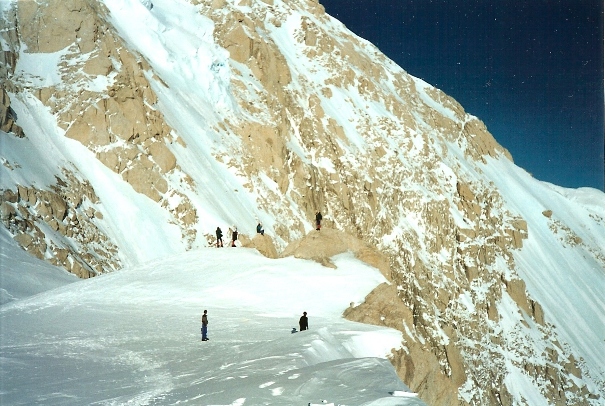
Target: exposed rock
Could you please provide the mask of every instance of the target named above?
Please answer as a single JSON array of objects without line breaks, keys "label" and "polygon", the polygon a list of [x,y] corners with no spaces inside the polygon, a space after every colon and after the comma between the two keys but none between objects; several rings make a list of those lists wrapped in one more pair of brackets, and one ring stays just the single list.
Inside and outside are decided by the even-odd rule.
[{"label": "exposed rock", "polygon": [[457,388],[441,371],[441,367],[436,357],[431,353],[430,349],[416,341],[410,340],[407,348],[395,351],[393,355],[392,361],[399,375],[402,379],[409,387],[418,392],[422,400],[429,405],[439,405],[452,406],[461,404],[457,396]]},{"label": "exposed rock", "polygon": [[465,366],[463,357],[461,355],[459,350],[454,341],[450,341],[450,343],[445,347],[446,356],[451,373],[451,378],[453,385],[457,388],[461,386],[465,382],[467,378],[465,371]]},{"label": "exposed rock", "polygon": [[23,234],[18,234],[14,236],[15,241],[21,245],[25,250],[29,250],[30,247],[33,242],[33,238],[31,235],[22,233]]},{"label": "exposed rock", "polygon": [[166,173],[176,168],[176,159],[173,153],[168,149],[164,143],[158,142],[157,141],[151,143],[148,148],[150,156],[153,160],[159,167],[161,173]]},{"label": "exposed rock", "polygon": [[[170,210],[174,210],[175,223],[181,226],[184,238],[190,242],[195,241],[197,229],[191,220],[197,218],[196,211],[186,194],[170,188],[164,176],[169,173],[186,181],[187,175],[181,173],[174,156],[166,145],[175,141],[185,144],[172,134],[162,115],[155,107],[157,99],[145,75],[150,68],[146,61],[132,52],[107,24],[104,19],[106,11],[103,5],[85,0],[53,1],[43,3],[21,3],[16,7],[19,23],[28,27],[20,31],[19,40],[25,44],[30,52],[53,52],[61,50],[66,53],[60,65],[61,76],[66,83],[72,81],[78,84],[72,87],[52,86],[39,89],[35,95],[57,115],[59,125],[66,130],[66,136],[77,140],[94,152],[102,163],[118,174],[136,190]],[[85,85],[91,75],[107,75],[109,86],[106,90],[94,91]],[[180,203],[175,208],[167,199],[176,195],[180,195]],[[87,58],[81,58],[81,54],[87,54]]]},{"label": "exposed rock", "polygon": [[3,131],[7,133],[11,133],[19,138],[23,138],[24,134],[22,128],[15,122],[16,118],[14,112],[10,106],[10,99],[3,86],[0,89],[0,131]]},{"label": "exposed rock", "polygon": [[335,267],[330,258],[336,255],[350,251],[359,259],[379,269],[385,277],[390,278],[390,266],[386,257],[361,240],[338,230],[330,229],[323,226],[321,231],[312,231],[302,239],[293,242],[288,245],[282,253],[282,257],[291,256],[298,258],[314,260],[326,266]]},{"label": "exposed rock", "polygon": [[530,308],[530,304],[526,295],[525,282],[519,279],[514,280],[510,281],[505,280],[504,283],[506,287],[507,292],[515,302],[526,314],[531,315],[532,313]]},{"label": "exposed rock", "polygon": [[[54,191],[41,190],[30,187],[18,186],[17,191],[4,190],[0,200],[2,211],[2,223],[13,234],[15,239],[24,250],[41,259],[52,258],[51,263],[62,267],[78,276],[87,278],[97,274],[117,269],[120,261],[115,257],[116,247],[100,231],[93,221],[100,216],[92,205],[97,204],[98,199],[88,183],[80,180],[66,172],[66,181],[58,182]],[[88,250],[96,254],[87,258],[82,257],[80,250]],[[57,233],[45,235],[40,226],[48,227]]]},{"label": "exposed rock", "polygon": [[373,290],[366,298],[363,303],[356,306],[352,305],[344,311],[344,317],[350,320],[370,324],[384,326],[400,330],[404,327],[408,329],[413,329],[413,315],[411,310],[403,304],[402,300],[398,297],[396,285],[387,283],[383,283]]},{"label": "exposed rock", "polygon": [[542,308],[542,307],[539,303],[532,300],[531,303],[532,315],[536,322],[545,327],[544,312]]},{"label": "exposed rock", "polygon": [[242,243],[243,248],[244,247],[257,249],[261,254],[269,258],[278,258],[278,254],[272,239],[269,235],[256,234],[252,239],[245,236],[240,235],[239,239]]}]

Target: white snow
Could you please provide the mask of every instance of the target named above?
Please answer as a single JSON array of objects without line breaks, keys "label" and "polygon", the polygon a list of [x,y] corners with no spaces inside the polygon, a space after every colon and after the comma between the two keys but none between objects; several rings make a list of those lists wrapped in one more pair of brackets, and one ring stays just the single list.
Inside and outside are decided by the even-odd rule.
[{"label": "white snow", "polygon": [[19,53],[19,57],[15,70],[15,74],[23,76],[29,79],[31,85],[42,87],[47,87],[60,84],[62,80],[59,64],[61,60],[68,52],[68,47],[53,53],[31,53],[23,51]]},{"label": "white snow", "polygon": [[415,85],[421,98],[426,105],[430,107],[444,116],[456,122],[458,119],[453,111],[434,100],[432,97],[427,94],[426,89],[433,87],[421,79],[417,78],[414,78]]},{"label": "white snow", "polygon": [[26,298],[69,283],[80,281],[78,277],[59,268],[53,267],[46,262],[36,258],[22,250],[20,246],[14,241],[6,228],[2,227],[0,233],[0,305],[16,300]]},{"label": "white snow", "polygon": [[[205,248],[57,288],[30,298],[14,301],[0,307],[0,352],[1,379],[0,404],[74,404],[136,405],[187,403],[209,405],[286,405],[328,402],[344,405],[423,405],[398,378],[387,357],[392,349],[400,347],[402,337],[399,331],[346,321],[340,315],[350,302],[358,302],[384,279],[379,271],[357,260],[349,253],[333,257],[338,269],[326,268],[314,262],[291,258],[268,260],[253,249]],[[208,310],[210,341],[201,342],[200,319],[203,309]],[[310,330],[291,334],[303,310],[308,312]]]},{"label": "white snow", "polygon": [[[528,238],[523,241],[523,248],[515,252],[515,261],[519,275],[525,282],[530,296],[543,306],[546,321],[556,326],[557,333],[572,347],[576,360],[587,366],[591,376],[583,376],[584,380],[591,389],[596,390],[605,380],[605,297],[605,236],[602,231],[605,220],[605,194],[595,189],[585,188],[576,190],[566,189],[535,180],[524,171],[506,160],[489,159],[483,169],[494,182],[505,198],[507,207],[517,210],[527,222]],[[562,221],[582,239],[581,244],[574,244],[568,239],[569,235],[565,228],[557,224],[557,220]],[[542,213],[551,209],[553,213],[550,220]]]},{"label": "white snow", "polygon": [[[59,166],[52,165],[45,157],[43,151],[41,151],[27,139],[7,136],[3,132],[0,138],[0,151],[2,151],[0,170],[0,188],[5,189],[14,189],[15,183],[25,186],[30,186],[35,185],[40,188],[45,188],[56,182],[55,176],[60,174]],[[24,115],[28,114],[24,111]]]},{"label": "white snow", "polygon": [[[117,241],[122,249],[120,254],[125,266],[148,261],[172,253],[184,250],[184,243],[180,242],[180,229],[171,223],[167,212],[145,196],[138,193],[117,174],[101,163],[90,150],[77,141],[64,136],[63,131],[58,128],[56,121],[38,99],[31,95],[25,94],[18,98],[13,98],[11,105],[20,115],[27,116],[20,123],[28,137],[21,140],[14,137],[0,137],[2,145],[12,149],[3,150],[10,164],[13,159],[20,165],[14,165],[16,169],[0,168],[4,185],[4,179],[26,186],[35,185],[42,189],[56,182],[55,176],[60,176],[62,167],[71,169],[75,166],[86,179],[91,180],[101,202],[113,202],[97,207],[104,215],[106,222],[100,224],[100,228]],[[133,233],[137,228],[143,232]]]}]

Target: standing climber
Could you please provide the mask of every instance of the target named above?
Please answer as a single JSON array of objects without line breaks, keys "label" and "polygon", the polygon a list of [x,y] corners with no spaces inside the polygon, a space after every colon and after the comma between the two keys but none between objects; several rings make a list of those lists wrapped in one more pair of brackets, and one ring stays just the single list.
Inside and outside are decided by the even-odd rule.
[{"label": "standing climber", "polygon": [[318,211],[316,211],[316,217],[315,215],[316,225],[316,230],[318,230],[319,231],[321,227],[321,223],[322,217],[321,213]]},{"label": "standing climber", "polygon": [[202,326],[201,330],[202,334],[202,341],[207,341],[209,340],[207,336],[207,329],[208,323],[207,310],[205,310],[203,311],[202,320]]},{"label": "standing climber", "polygon": [[259,222],[257,225],[256,229],[258,234],[264,235],[264,230],[261,223]]},{"label": "standing climber", "polygon": [[301,331],[308,330],[308,323],[307,312],[305,311],[299,320],[299,330]]},{"label": "standing climber", "polygon": [[221,229],[219,228],[221,227],[217,227],[216,231],[217,243],[216,242],[217,247],[223,247],[223,243],[222,238],[223,234]]},{"label": "standing climber", "polygon": [[237,226],[236,228],[234,225],[234,229],[231,234],[232,236],[231,247],[236,247],[235,241],[237,240],[238,236]]}]

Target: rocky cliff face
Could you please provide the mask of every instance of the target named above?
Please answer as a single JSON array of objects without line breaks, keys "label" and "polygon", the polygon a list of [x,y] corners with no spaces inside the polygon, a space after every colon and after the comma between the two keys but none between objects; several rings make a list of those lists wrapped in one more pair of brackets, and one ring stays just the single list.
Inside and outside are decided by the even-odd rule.
[{"label": "rocky cliff face", "polygon": [[[177,251],[203,246],[212,240],[212,221],[256,224],[254,217],[262,219],[273,244],[253,236],[253,227],[242,231],[244,241],[270,255],[308,255],[302,237],[311,230],[315,210],[321,209],[325,217],[322,242],[337,248],[310,257],[330,266],[329,255],[350,249],[383,271],[392,284],[378,287],[361,306],[349,308],[346,317],[402,330],[405,340],[391,358],[403,381],[430,405],[521,404],[509,377],[511,369],[520,372],[550,404],[596,404],[605,391],[582,382],[582,376],[590,372],[548,322],[540,302],[532,298],[518,272],[516,258],[532,231],[520,208],[510,206],[485,169],[496,162],[513,167],[511,155],[494,140],[480,120],[467,114],[455,100],[402,70],[374,48],[329,17],[317,1],[241,0],[190,1],[186,6],[204,26],[187,31],[199,47],[182,59],[196,59],[205,45],[211,58],[206,70],[181,74],[180,81],[170,74],[183,51],[170,42],[169,33],[187,29],[164,15],[146,24],[162,24],[164,47],[151,53],[129,34],[117,3],[88,0],[51,0],[43,2],[14,2],[2,12],[9,29],[3,30],[1,136],[38,145],[46,132],[52,133],[52,144],[63,151],[79,150],[93,161],[73,163],[67,152],[54,164],[54,180],[44,183],[18,178],[19,157],[2,159],[12,181],[3,183],[2,222],[24,249],[85,278],[116,269],[133,259],[124,253],[141,242],[136,234],[149,231],[142,226],[130,235],[117,235],[110,230],[120,203],[103,197],[108,185],[89,175],[100,164],[111,173],[105,176],[156,207],[175,234],[170,236]],[[543,215],[553,232],[605,267],[604,254],[561,220],[551,219],[552,211]],[[223,181],[222,193],[240,195],[241,207],[220,210],[220,195],[208,192],[207,175]],[[136,3],[138,13],[165,12],[160,1]],[[52,71],[32,67],[43,58]],[[598,227],[605,228],[605,219],[593,216]],[[206,92],[197,92],[196,83],[205,83]],[[11,109],[11,99],[19,103],[18,111]]]}]

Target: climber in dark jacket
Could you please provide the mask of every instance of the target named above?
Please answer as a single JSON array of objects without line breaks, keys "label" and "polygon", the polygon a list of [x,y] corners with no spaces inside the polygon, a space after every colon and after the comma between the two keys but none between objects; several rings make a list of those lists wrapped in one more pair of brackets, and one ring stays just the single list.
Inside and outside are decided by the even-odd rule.
[{"label": "climber in dark jacket", "polygon": [[300,331],[308,330],[308,323],[307,312],[305,311],[299,320],[299,325]]},{"label": "climber in dark jacket", "polygon": [[223,235],[221,230],[220,227],[217,227],[216,231],[217,243],[217,247],[223,247],[223,243],[222,238]]},{"label": "climber in dark jacket", "polygon": [[322,215],[321,214],[319,211],[316,211],[316,218],[315,216],[316,222],[316,230],[320,230],[321,226]]},{"label": "climber in dark jacket", "polygon": [[234,230],[232,232],[232,236],[231,247],[236,247],[235,241],[237,240],[238,236],[237,226],[236,228],[234,225]]}]

